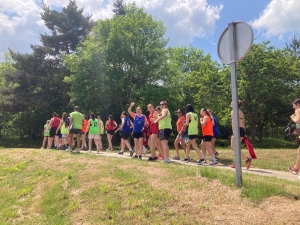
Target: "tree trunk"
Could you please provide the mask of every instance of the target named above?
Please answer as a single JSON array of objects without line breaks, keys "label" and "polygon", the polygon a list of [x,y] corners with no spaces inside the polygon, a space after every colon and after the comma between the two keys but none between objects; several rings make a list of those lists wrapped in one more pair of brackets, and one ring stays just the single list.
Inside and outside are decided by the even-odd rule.
[{"label": "tree trunk", "polygon": [[3,123],[2,136],[2,143],[4,143],[5,139],[5,121],[6,123],[5,118],[5,113],[3,113]]}]

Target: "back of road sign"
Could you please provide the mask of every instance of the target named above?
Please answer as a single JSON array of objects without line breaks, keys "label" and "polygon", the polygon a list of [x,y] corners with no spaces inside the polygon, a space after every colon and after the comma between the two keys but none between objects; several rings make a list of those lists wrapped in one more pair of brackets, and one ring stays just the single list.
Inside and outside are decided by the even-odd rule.
[{"label": "back of road sign", "polygon": [[[244,22],[235,22],[235,26],[236,54],[236,58],[235,62],[238,62],[242,60],[247,55],[250,50],[253,43],[253,39],[254,37],[252,28],[246,23]],[[230,60],[230,51],[229,32],[229,28],[227,27],[223,32],[218,42],[218,55],[222,62],[226,64],[230,64],[233,60]]]}]

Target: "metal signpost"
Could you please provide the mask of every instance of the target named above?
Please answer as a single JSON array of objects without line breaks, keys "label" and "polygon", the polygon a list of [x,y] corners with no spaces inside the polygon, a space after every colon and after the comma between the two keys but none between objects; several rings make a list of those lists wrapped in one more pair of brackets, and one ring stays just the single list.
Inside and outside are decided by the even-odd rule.
[{"label": "metal signpost", "polygon": [[230,64],[231,70],[232,108],[233,106],[233,130],[234,138],[235,160],[236,184],[240,188],[242,184],[241,154],[240,142],[239,121],[239,116],[238,97],[237,84],[236,63],[240,61],[247,55],[251,48],[253,43],[253,31],[251,27],[247,23],[241,22],[230,22],[228,26],[224,31],[221,36],[218,43],[218,55],[221,61],[228,65]]}]

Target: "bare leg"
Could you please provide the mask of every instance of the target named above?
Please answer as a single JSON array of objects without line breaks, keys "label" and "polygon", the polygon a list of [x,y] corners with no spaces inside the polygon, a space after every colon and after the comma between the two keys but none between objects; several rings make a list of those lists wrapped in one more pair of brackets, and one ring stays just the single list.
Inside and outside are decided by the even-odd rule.
[{"label": "bare leg", "polygon": [[158,150],[160,156],[164,157],[163,149],[162,146],[161,142],[159,138],[157,138],[156,142],[156,146]]},{"label": "bare leg", "polygon": [[43,149],[47,140],[47,136],[44,136],[42,146]]},{"label": "bare leg", "polygon": [[185,138],[181,138],[180,141],[180,143],[185,153],[186,151]]},{"label": "bare leg", "polygon": [[[234,138],[235,137],[231,136],[231,148],[233,152],[234,150]],[[247,160],[248,159],[246,155],[242,152],[241,153],[241,157],[243,160]],[[240,144],[242,142],[243,138],[242,136],[240,139]]]},{"label": "bare leg", "polygon": [[156,157],[155,146],[156,146],[157,138],[157,134],[151,134],[150,139],[149,137],[150,143],[149,147],[150,146],[151,153],[151,157]]},{"label": "bare leg", "polygon": [[128,139],[124,140],[123,141],[123,146],[124,148],[122,150],[126,149],[125,148],[126,145],[127,147],[130,151],[131,147],[131,146],[128,140]]},{"label": "bare leg", "polygon": [[178,144],[180,143],[181,139],[177,137],[176,138],[174,144],[175,149],[176,153],[176,156],[179,157],[179,149]]},{"label": "bare leg", "polygon": [[92,139],[91,138],[87,139],[89,140],[89,151],[93,150],[92,149]]},{"label": "bare leg", "polygon": [[139,146],[139,154],[137,155],[142,155],[143,149],[143,138],[139,138],[138,140]]},{"label": "bare leg", "polygon": [[165,159],[169,159],[169,151],[168,140],[161,140],[161,142],[162,146]]},{"label": "bare leg", "polygon": [[99,138],[99,145],[100,149],[103,149],[102,139],[102,135],[100,133]]},{"label": "bare leg", "polygon": [[212,150],[214,155],[216,154],[215,146],[216,138],[212,138],[211,142],[212,146]]},{"label": "bare leg", "polygon": [[191,142],[193,140],[189,139],[188,140],[186,144],[186,153],[185,151],[186,155],[185,153],[185,159],[189,159],[190,150]]},{"label": "bare leg", "polygon": [[138,138],[134,138],[134,145],[135,151],[135,155],[138,155],[139,151],[139,147],[140,149],[139,144],[139,139]]},{"label": "bare leg", "polygon": [[80,149],[80,138],[81,134],[77,133],[77,148]]},{"label": "bare leg", "polygon": [[295,166],[294,167],[295,169],[299,169],[300,165],[300,146],[298,149],[298,155]]},{"label": "bare leg", "polygon": [[191,144],[193,148],[197,154],[200,160],[202,157],[202,155],[198,147],[197,148],[196,139],[192,139],[194,140],[191,140]]},{"label": "bare leg", "polygon": [[107,135],[108,145],[108,149],[112,149],[112,135],[108,134]]},{"label": "bare leg", "polygon": [[48,140],[48,148],[50,149],[52,147],[53,141],[53,137],[49,137]]}]

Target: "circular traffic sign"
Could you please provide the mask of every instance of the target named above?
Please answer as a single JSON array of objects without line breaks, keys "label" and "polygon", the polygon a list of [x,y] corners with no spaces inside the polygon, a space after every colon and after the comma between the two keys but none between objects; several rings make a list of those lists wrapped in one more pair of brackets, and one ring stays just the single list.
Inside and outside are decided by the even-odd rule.
[{"label": "circular traffic sign", "polygon": [[[247,23],[243,22],[234,22],[235,26],[235,30],[236,50],[236,57],[235,62],[238,62],[245,58],[252,46],[254,36],[252,28]],[[226,64],[231,64],[233,60],[230,59],[230,48],[229,31],[229,27],[227,27],[223,32],[220,37],[218,43],[218,55],[222,62]]]}]

